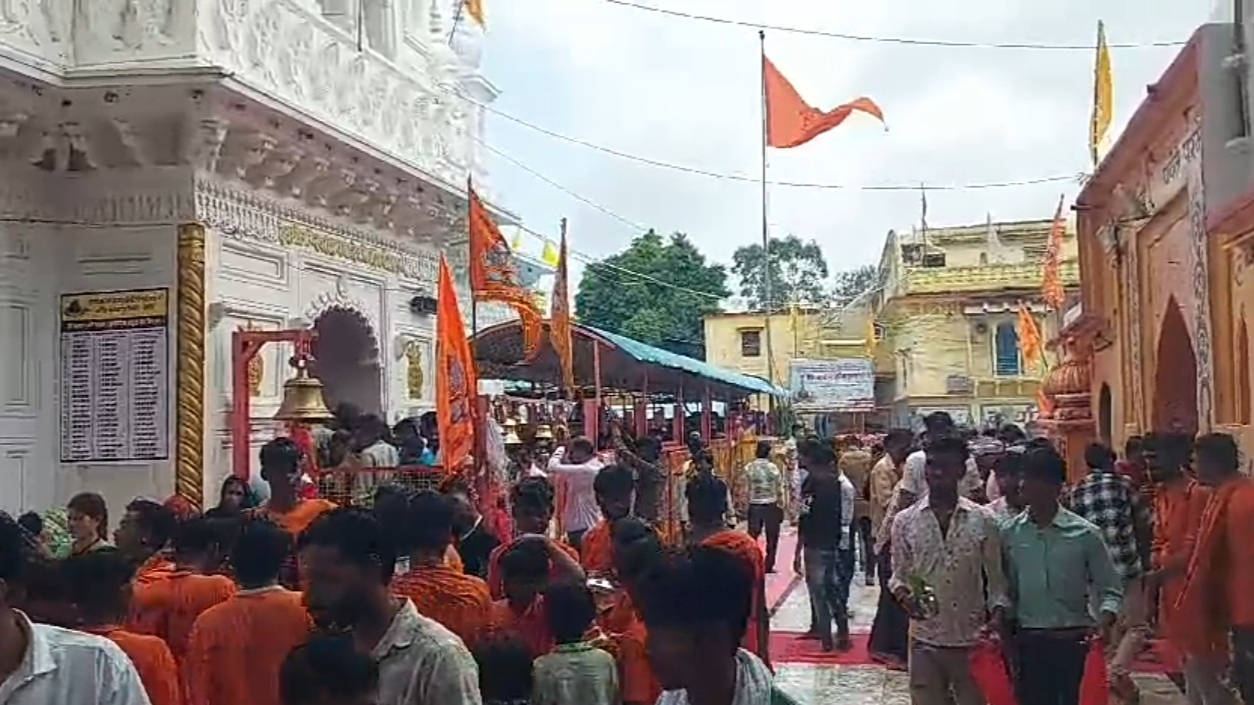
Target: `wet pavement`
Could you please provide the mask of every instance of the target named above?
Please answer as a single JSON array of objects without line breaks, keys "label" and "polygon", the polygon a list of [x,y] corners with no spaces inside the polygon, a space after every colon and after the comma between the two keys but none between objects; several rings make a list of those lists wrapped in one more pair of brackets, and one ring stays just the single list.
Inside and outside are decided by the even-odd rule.
[{"label": "wet pavement", "polygon": [[[890,670],[876,664],[856,665],[838,665],[791,663],[777,663],[776,682],[802,705],[832,705],[908,705],[910,701],[907,674]],[[776,632],[805,632],[809,622],[809,602],[804,583],[799,583],[785,598],[772,619],[772,630]],[[878,600],[878,587],[865,587],[860,575],[852,587],[850,602],[852,612],[851,631],[855,633],[869,633]],[[1183,705],[1185,699],[1165,676],[1154,674],[1142,674],[1135,677],[1141,689],[1141,705]]]}]

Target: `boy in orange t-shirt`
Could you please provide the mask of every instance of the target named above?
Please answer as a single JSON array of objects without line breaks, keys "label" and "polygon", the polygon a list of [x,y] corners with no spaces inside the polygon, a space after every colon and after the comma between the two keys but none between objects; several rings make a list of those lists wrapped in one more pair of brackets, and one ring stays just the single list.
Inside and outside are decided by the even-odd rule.
[{"label": "boy in orange t-shirt", "polygon": [[112,548],[73,556],[63,566],[68,595],[76,610],[80,621],[79,630],[108,638],[117,644],[133,663],[153,705],[179,705],[183,702],[178,668],[168,646],[158,637],[128,631],[122,627],[128,612],[134,569],[124,555]]}]

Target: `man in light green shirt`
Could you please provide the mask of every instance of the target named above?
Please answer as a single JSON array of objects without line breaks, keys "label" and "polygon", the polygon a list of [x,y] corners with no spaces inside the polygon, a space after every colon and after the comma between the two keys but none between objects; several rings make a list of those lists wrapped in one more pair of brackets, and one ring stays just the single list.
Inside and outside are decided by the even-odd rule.
[{"label": "man in light green shirt", "polygon": [[[1021,494],[1028,510],[1002,523],[1002,545],[1018,630],[1016,644],[1019,657],[1019,690],[1023,705],[1077,705],[1079,689],[1092,636],[1108,634],[1117,617],[1123,596],[1122,586],[1099,530],[1091,523],[1060,506],[1058,501],[1066,476],[1065,461],[1052,447],[1040,447],[1029,450],[1023,458]],[[1093,616],[1089,604],[1097,604],[1098,617]]]}]

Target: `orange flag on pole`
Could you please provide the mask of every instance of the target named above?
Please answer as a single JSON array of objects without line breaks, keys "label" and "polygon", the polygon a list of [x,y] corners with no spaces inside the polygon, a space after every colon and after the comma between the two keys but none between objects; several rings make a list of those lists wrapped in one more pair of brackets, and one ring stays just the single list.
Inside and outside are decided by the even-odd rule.
[{"label": "orange flag on pole", "polygon": [[1028,365],[1035,368],[1041,367],[1044,363],[1042,335],[1038,325],[1027,305],[1021,303],[1018,312],[1017,331],[1023,356]]},{"label": "orange flag on pole", "polygon": [[443,467],[448,472],[455,472],[464,460],[473,453],[475,425],[475,401],[478,390],[476,369],[464,325],[453,277],[446,260],[441,256],[438,286],[436,366],[436,394],[438,430]]},{"label": "orange flag on pole", "polygon": [[1060,271],[1063,241],[1066,225],[1064,214],[1065,193],[1060,198],[1049,235],[1044,261],[1044,266],[1042,286],[1042,295],[1045,302],[1056,311],[1061,311],[1065,303],[1065,295],[1063,285],[1060,278]]},{"label": "orange flag on pole", "polygon": [[798,147],[840,125],[854,113],[859,112],[872,116],[884,123],[884,117],[879,106],[871,98],[863,97],[825,112],[808,104],[769,59],[763,56],[763,86],[765,103],[767,142],[768,146],[781,149]]},{"label": "orange flag on pole", "polygon": [[525,359],[529,361],[538,354],[543,335],[543,318],[532,294],[521,285],[511,248],[474,190],[468,182],[470,273],[472,296],[476,301],[496,301],[510,306],[521,317]]},{"label": "orange flag on pole", "polygon": [[566,220],[562,219],[561,234],[556,275],[550,305],[550,339],[559,359],[562,377],[562,384],[568,399],[574,399],[573,342],[572,323],[568,293],[568,257]]}]

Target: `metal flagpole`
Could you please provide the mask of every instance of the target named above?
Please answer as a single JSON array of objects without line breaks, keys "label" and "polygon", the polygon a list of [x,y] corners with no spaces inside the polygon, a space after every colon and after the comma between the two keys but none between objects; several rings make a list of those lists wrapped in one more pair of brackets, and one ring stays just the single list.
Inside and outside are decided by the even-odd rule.
[{"label": "metal flagpole", "polygon": [[456,7],[454,16],[448,37],[446,43],[451,46],[454,37],[462,16],[466,2],[466,0],[456,0]]},{"label": "metal flagpole", "polygon": [[766,71],[765,40],[765,31],[759,29],[760,51],[761,127],[761,196],[763,264],[763,276],[764,334],[767,365],[767,380],[776,384],[771,328],[772,307],[771,260],[768,215],[767,153],[769,141],[769,112]]}]

